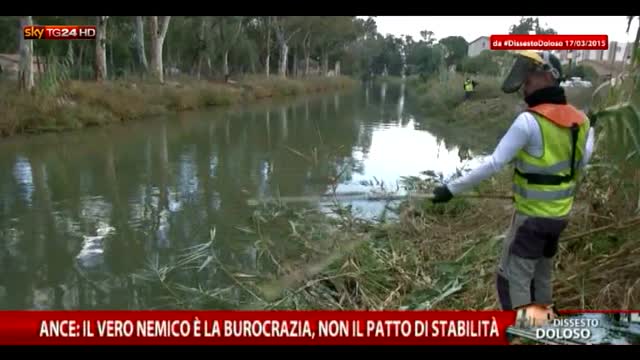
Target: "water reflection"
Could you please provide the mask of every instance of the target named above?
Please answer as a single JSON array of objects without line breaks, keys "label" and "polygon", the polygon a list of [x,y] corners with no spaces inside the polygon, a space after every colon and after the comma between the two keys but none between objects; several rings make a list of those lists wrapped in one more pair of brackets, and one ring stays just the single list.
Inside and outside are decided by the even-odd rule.
[{"label": "water reflection", "polygon": [[397,111],[396,116],[398,125],[406,125],[403,121],[404,110],[405,94],[405,84],[404,81],[401,85],[400,89],[400,93],[398,99]]},{"label": "water reflection", "polygon": [[[282,195],[322,194],[337,186],[337,191],[366,190],[360,182],[374,179],[393,185],[402,176],[429,170],[451,174],[474,156],[467,150],[461,150],[420,129],[425,119],[416,115],[405,95],[405,87],[384,84],[378,88],[368,86],[354,92],[304,98],[292,101],[185,114],[119,127],[9,141],[0,146],[0,189],[0,308],[21,309],[39,309],[146,308],[158,306],[160,289],[141,288],[137,279],[129,275],[164,259],[175,258],[177,250],[210,241],[210,229],[216,227],[215,254],[229,269],[249,274],[260,272],[261,267],[256,244],[257,236],[236,229],[251,226],[253,209],[246,204],[248,198]],[[217,288],[230,280],[212,266],[208,271],[187,278]],[[380,209],[370,203],[355,204],[365,215],[378,213]],[[286,248],[286,240],[274,232],[270,240]]]},{"label": "water reflection", "polygon": [[22,199],[31,206],[32,201],[33,187],[33,182],[32,171],[31,166],[28,160],[24,156],[18,155],[14,165],[13,172],[16,182],[18,185],[18,191],[21,195]]}]

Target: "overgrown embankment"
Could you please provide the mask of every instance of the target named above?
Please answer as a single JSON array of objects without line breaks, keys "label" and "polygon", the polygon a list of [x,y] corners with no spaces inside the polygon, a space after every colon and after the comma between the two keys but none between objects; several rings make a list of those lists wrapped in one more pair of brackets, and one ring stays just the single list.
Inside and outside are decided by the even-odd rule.
[{"label": "overgrown embankment", "polygon": [[[170,269],[170,275],[158,276],[158,270],[150,269],[140,276],[156,286],[158,279],[162,279],[160,288],[173,298],[163,306],[193,308],[310,309],[493,309],[499,308],[495,291],[495,272],[504,234],[508,228],[513,209],[510,201],[499,198],[477,199],[458,197],[446,204],[433,205],[430,201],[411,201],[389,207],[399,217],[389,221],[374,221],[356,218],[347,206],[335,204],[334,216],[327,217],[315,210],[304,210],[276,202],[256,207],[253,228],[243,230],[255,233],[260,264],[253,275],[237,264],[217,262],[212,244],[201,246],[185,255],[190,260],[161,265],[160,269]],[[607,214],[613,206],[595,206],[590,200],[593,188],[602,186],[589,179],[582,188],[569,227],[562,236],[557,257],[554,286],[556,303],[561,308],[618,309],[637,308],[640,304],[640,281],[637,274],[640,245],[636,240],[640,234],[640,217],[617,218]],[[232,286],[206,287],[199,283],[185,283],[179,276],[181,267],[188,272],[192,267],[207,271],[223,270]],[[481,194],[508,194],[509,171],[504,171],[492,181],[484,183],[477,189]],[[408,188],[427,193],[435,183],[432,178],[410,179]],[[272,229],[277,229],[279,240],[288,246],[275,246],[269,236]]]},{"label": "overgrown embankment", "polygon": [[[321,309],[494,309],[499,307],[495,289],[495,274],[503,240],[513,214],[513,203],[503,195],[509,195],[513,168],[509,167],[491,179],[480,184],[475,190],[487,198],[454,197],[449,203],[435,205],[428,201],[409,201],[387,207],[398,216],[390,221],[365,220],[354,216],[349,205],[335,203],[333,216],[329,217],[312,209],[300,209],[278,201],[255,208],[253,228],[242,230],[256,235],[256,249],[259,254],[255,273],[247,274],[238,264],[217,262],[212,243],[187,252],[188,263],[181,260],[141,274],[149,282],[171,296],[169,307],[204,308]],[[632,309],[640,307],[640,280],[638,275],[640,247],[640,144],[637,140],[640,118],[637,112],[623,109],[606,110],[598,119],[596,152],[580,183],[574,209],[559,243],[554,274],[554,300],[560,309]],[[468,138],[485,137],[500,120],[479,119],[485,123],[475,124],[472,117],[452,119],[445,114],[426,123],[442,125]],[[178,275],[181,268],[188,272],[190,267],[213,272],[222,269],[232,285],[212,287],[196,281],[185,283]],[[405,178],[404,185],[407,189],[428,194],[439,181],[439,177],[425,172],[425,176]],[[453,95],[435,86],[435,90],[442,99],[462,97],[461,90]],[[481,106],[483,100],[479,94],[474,100],[451,109],[458,112],[464,106]],[[269,229],[277,229],[277,239],[287,246],[276,247]],[[613,91],[610,97],[616,104],[627,96]],[[504,114],[504,124],[494,128],[505,129],[511,123]],[[486,110],[492,114],[501,115],[499,110]]]},{"label": "overgrown embankment", "polygon": [[[440,76],[429,78],[425,81],[418,78],[412,78],[408,83],[408,92],[415,100],[430,121],[424,123],[427,129],[436,135],[465,148],[488,150],[504,132],[508,127],[509,123],[522,107],[522,102],[516,95],[503,93],[500,88],[500,80],[494,76],[481,75],[472,77],[478,84],[470,100],[465,100],[463,85],[465,78],[459,73],[448,73]],[[467,136],[471,132],[475,136]]]},{"label": "overgrown embankment", "polygon": [[[462,147],[487,151],[496,144],[499,137],[504,134],[511,122],[526,106],[520,94],[505,94],[501,89],[501,80],[498,76],[484,75],[475,75],[470,78],[478,83],[473,94],[470,99],[465,100],[463,86],[465,77],[458,73],[447,73],[423,80],[417,77],[412,77],[407,80],[409,94],[414,98],[430,121],[425,122],[426,129],[443,138]],[[592,89],[584,88],[566,88],[566,93],[569,101],[576,106],[583,109],[589,106]],[[471,132],[475,136],[468,136]]]},{"label": "overgrown embankment", "polygon": [[7,84],[0,89],[0,135],[7,136],[18,134],[69,130],[129,121],[173,111],[192,110],[212,106],[229,105],[261,99],[301,95],[324,91],[338,90],[354,86],[357,82],[347,77],[320,77],[301,79],[286,79],[275,77],[256,77],[245,78],[233,84],[191,80],[180,82],[168,82],[163,85],[144,82],[118,81],[100,83],[83,81],[64,81],[49,87],[36,89],[33,93],[21,93],[16,91],[15,84]]}]

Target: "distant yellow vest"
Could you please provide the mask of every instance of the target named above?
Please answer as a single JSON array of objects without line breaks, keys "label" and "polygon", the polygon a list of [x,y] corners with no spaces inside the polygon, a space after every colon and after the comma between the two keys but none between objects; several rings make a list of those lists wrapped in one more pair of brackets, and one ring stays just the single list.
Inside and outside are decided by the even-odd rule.
[{"label": "distant yellow vest", "polygon": [[[584,114],[570,105],[543,104],[529,109],[539,125],[542,134],[543,154],[539,157],[535,157],[522,150],[516,156],[513,188],[516,210],[526,215],[540,217],[564,217],[571,211],[575,195],[575,188],[580,169],[580,164],[583,157],[589,125],[589,120]],[[575,137],[574,173],[571,177],[571,168],[573,136]]]},{"label": "distant yellow vest", "polygon": [[465,80],[464,87],[465,91],[469,92],[472,91],[473,91],[473,82],[471,80],[467,80],[466,82]]}]

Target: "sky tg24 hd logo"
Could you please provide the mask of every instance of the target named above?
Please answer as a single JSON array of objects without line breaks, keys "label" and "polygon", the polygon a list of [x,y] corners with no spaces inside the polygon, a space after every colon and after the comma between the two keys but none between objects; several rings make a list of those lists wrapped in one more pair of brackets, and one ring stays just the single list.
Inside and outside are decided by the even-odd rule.
[{"label": "sky tg24 hd logo", "polygon": [[88,25],[46,25],[42,26],[36,25],[31,25],[23,27],[23,33],[24,39],[31,40],[43,39],[48,40],[90,40],[96,38],[96,26]]}]

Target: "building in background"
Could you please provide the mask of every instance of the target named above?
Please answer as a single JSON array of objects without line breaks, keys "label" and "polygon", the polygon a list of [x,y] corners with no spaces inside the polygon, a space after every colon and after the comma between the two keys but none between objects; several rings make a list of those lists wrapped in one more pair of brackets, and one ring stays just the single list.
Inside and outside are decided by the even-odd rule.
[{"label": "building in background", "polygon": [[573,59],[574,64],[578,64],[584,61],[592,61],[621,66],[624,61],[627,65],[631,63],[631,57],[632,43],[620,43],[615,41],[611,41],[607,50],[566,50],[554,51],[553,53],[560,58],[562,64],[569,64],[569,59]]},{"label": "building in background", "polygon": [[469,43],[468,50],[468,55],[469,57],[473,57],[479,55],[482,51],[490,49],[489,38],[488,36],[482,36]]}]

